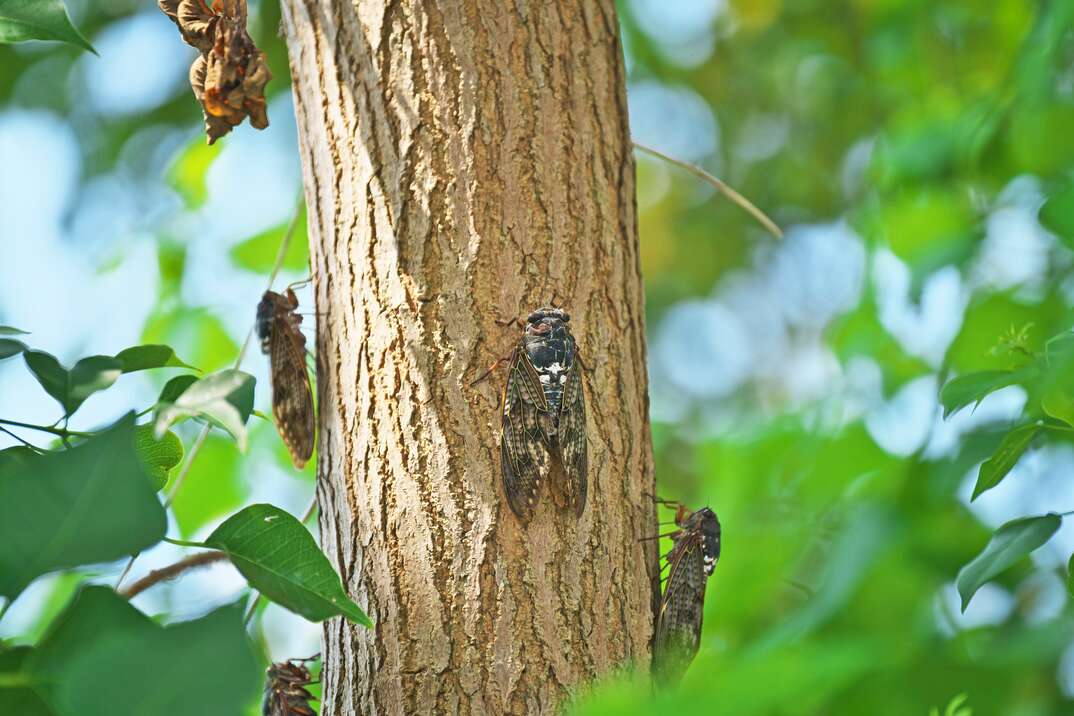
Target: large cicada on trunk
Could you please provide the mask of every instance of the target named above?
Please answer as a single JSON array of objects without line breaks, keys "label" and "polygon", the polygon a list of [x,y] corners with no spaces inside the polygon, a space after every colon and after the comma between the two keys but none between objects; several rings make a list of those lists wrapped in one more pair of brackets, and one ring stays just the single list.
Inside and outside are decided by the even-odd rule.
[{"label": "large cicada on trunk", "polygon": [[511,510],[523,521],[528,520],[534,510],[542,482],[550,482],[553,496],[561,506],[569,506],[577,518],[583,514],[587,493],[587,453],[586,412],[580,361],[575,340],[568,327],[569,313],[558,308],[542,308],[530,314],[522,338],[510,356],[510,370],[503,394],[501,461],[504,489]]}]

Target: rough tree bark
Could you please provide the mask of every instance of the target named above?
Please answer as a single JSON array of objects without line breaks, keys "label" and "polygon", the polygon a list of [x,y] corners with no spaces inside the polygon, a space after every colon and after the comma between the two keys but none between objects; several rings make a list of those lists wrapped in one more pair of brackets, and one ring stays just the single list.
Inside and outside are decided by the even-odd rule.
[{"label": "rough tree bark", "polygon": [[[613,0],[502,3],[494,0],[283,0],[306,190],[318,322],[319,494],[323,546],[340,570],[348,590],[377,622],[371,632],[334,620],[326,624],[325,714],[549,713],[581,685],[621,667],[649,665],[656,543],[638,538],[656,533],[647,391],[643,298],[637,251],[633,165],[627,120],[622,52]],[[554,300],[567,311],[585,363],[589,418],[590,494],[582,520],[555,509],[547,492],[530,526],[522,528],[504,501],[499,472],[499,392],[505,369],[475,387],[468,385],[519,338],[519,327],[497,324]]]}]

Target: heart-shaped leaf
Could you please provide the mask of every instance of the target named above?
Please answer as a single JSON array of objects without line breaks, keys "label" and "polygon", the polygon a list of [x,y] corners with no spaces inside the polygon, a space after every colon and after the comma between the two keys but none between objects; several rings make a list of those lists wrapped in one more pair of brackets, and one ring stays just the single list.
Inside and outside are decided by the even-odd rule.
[{"label": "heart-shaped leaf", "polygon": [[134,441],[134,419],[129,414],[114,427],[69,450],[41,455],[22,454],[17,460],[0,461],[0,595],[14,597],[37,576],[58,569],[114,560],[146,548],[163,539],[167,524],[165,512],[139,460]]},{"label": "heart-shaped leaf", "polygon": [[944,419],[967,405],[980,403],[987,395],[1002,388],[1016,383],[1020,378],[1018,373],[1011,371],[1000,371],[996,370],[971,373],[954,378],[943,387],[940,394],[940,400],[944,408]]},{"label": "heart-shaped leaf", "polygon": [[233,369],[225,369],[201,378],[188,386],[171,402],[159,404],[154,424],[158,436],[162,436],[167,429],[176,423],[189,418],[197,418],[206,420],[230,433],[237,441],[241,450],[245,450],[247,442],[246,422],[253,408],[255,378],[249,374]]},{"label": "heart-shaped leaf", "polygon": [[961,611],[965,611],[971,599],[978,589],[991,579],[1046,543],[1061,525],[1062,520],[1059,515],[1051,513],[1046,515],[1023,518],[1008,522],[996,530],[986,548],[975,558],[961,569],[956,580],[956,586],[961,598]]},{"label": "heart-shaped leaf", "polygon": [[224,607],[196,620],[161,627],[107,587],[94,586],[83,589],[30,657],[26,659],[23,667],[37,683],[43,684],[50,701],[60,713],[82,716],[110,716],[120,713],[142,716],[175,716],[179,714],[197,714],[201,716],[227,716],[247,712],[246,707],[254,697],[260,680],[258,667],[243,626],[241,604]]},{"label": "heart-shaped leaf", "polygon": [[160,439],[156,438],[154,426],[150,423],[136,426],[134,434],[135,447],[142,465],[156,490],[160,490],[166,485],[170,471],[181,462],[184,452],[183,444],[176,434],[167,430]]},{"label": "heart-shaped leaf", "polygon": [[0,42],[11,43],[29,40],[49,40],[65,42],[96,53],[93,47],[71,22],[61,0],[0,0]]},{"label": "heart-shaped leaf", "polygon": [[317,622],[341,614],[359,625],[372,626],[370,619],[345,593],[340,578],[305,527],[287,512],[268,504],[256,504],[242,510],[226,520],[204,541],[203,546],[224,551],[250,584],[271,600],[311,621]]},{"label": "heart-shaped leaf", "polygon": [[28,367],[48,394],[58,401],[64,409],[66,417],[73,414],[90,395],[111,386],[122,373],[122,363],[114,358],[107,356],[91,356],[80,360],[68,371],[55,357],[43,351],[31,350],[23,352],[24,358]]},{"label": "heart-shaped leaf", "polygon": [[1006,434],[991,458],[982,463],[971,500],[975,500],[979,495],[999,484],[1019,460],[1041,428],[1036,423],[1017,427]]},{"label": "heart-shaped leaf", "polygon": [[193,368],[176,356],[175,352],[170,346],[158,344],[147,344],[128,348],[118,353],[115,357],[122,365],[123,374],[149,369],[168,367]]}]

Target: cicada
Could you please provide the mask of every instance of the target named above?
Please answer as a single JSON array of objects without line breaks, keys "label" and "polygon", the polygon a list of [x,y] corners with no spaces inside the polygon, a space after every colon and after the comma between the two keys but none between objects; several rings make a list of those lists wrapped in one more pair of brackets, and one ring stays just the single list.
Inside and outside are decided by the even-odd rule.
[{"label": "cicada", "polygon": [[316,716],[310,702],[315,699],[306,687],[314,682],[308,668],[301,662],[306,660],[293,659],[285,662],[271,664],[268,669],[262,711],[263,716]]},{"label": "cicada", "polygon": [[707,581],[713,572],[720,556],[721,544],[721,526],[715,513],[708,506],[693,512],[678,503],[675,521],[679,529],[671,534],[674,544],[666,558],[670,570],[666,579],[657,617],[652,659],[652,671],[655,681],[662,686],[674,685],[679,681],[698,651],[702,627],[704,601]]},{"label": "cicada", "polygon": [[587,423],[581,366],[575,340],[568,327],[570,315],[559,308],[542,308],[529,314],[522,337],[509,357],[510,369],[502,395],[501,466],[506,497],[513,512],[525,523],[532,515],[542,481],[550,481],[557,504],[569,506],[578,518],[583,514],[587,492]]},{"label": "cicada", "polygon": [[298,300],[292,289],[288,288],[283,294],[267,290],[257,308],[257,333],[261,343],[262,352],[269,356],[273,415],[279,432],[290,453],[294,465],[298,470],[305,466],[312,454],[315,434],[312,390],[306,363],[305,337],[298,328],[303,318],[297,314]]}]

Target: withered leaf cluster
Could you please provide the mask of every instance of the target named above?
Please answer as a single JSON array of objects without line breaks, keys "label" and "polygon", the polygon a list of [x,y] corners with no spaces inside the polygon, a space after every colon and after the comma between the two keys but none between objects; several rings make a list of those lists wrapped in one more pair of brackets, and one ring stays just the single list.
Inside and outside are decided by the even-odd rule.
[{"label": "withered leaf cluster", "polygon": [[190,68],[190,82],[194,93],[203,108],[209,145],[213,143],[248,116],[253,127],[264,130],[268,125],[264,88],[271,77],[264,53],[257,48],[246,30],[247,14],[246,0],[158,0],[159,8],[176,23],[185,42],[194,47],[201,53]]}]

